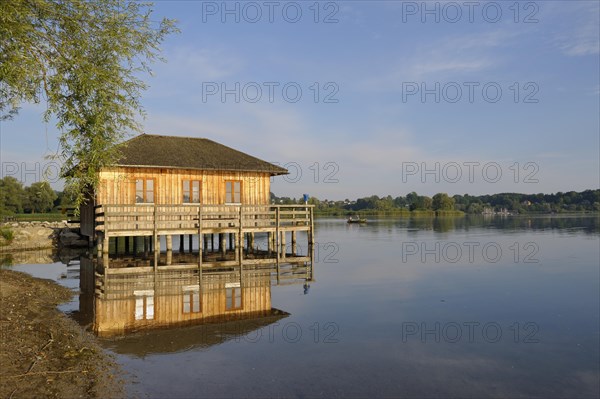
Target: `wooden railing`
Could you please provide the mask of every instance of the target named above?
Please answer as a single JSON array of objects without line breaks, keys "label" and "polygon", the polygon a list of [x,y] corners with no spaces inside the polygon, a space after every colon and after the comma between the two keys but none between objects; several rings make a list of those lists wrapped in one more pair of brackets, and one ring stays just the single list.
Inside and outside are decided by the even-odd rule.
[{"label": "wooden railing", "polygon": [[168,205],[146,204],[126,205],[110,204],[95,207],[96,231],[113,236],[130,233],[134,235],[171,234],[197,234],[201,231],[206,232],[266,231],[281,230],[312,230],[313,205]]}]

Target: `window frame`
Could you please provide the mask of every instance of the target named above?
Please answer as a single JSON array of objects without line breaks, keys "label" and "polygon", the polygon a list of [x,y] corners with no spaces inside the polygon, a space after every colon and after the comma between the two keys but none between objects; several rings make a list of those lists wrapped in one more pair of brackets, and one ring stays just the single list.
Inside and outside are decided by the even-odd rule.
[{"label": "window frame", "polygon": [[[150,178],[136,177],[134,180],[134,203],[137,205],[145,205],[152,204],[156,203],[157,198],[156,197],[156,178]],[[148,184],[147,183],[148,181],[152,181],[152,195],[153,199],[151,202],[147,201],[148,187],[147,189]],[[137,202],[138,196],[138,190],[137,185],[138,181],[142,181],[142,202]]]},{"label": "window frame", "polygon": [[[182,297],[182,314],[191,314],[202,313],[202,296],[199,289],[197,287],[193,289],[184,289]],[[186,312],[186,297],[188,301],[187,305],[189,308]],[[197,298],[197,302],[193,299]],[[197,309],[195,306],[197,303]]]},{"label": "window frame", "polygon": [[[184,205],[199,205],[203,203],[202,198],[202,179],[182,179],[181,188],[182,188],[181,195],[181,203]],[[198,183],[198,202],[191,201],[193,190],[193,185],[194,181]],[[185,184],[187,181],[190,184],[188,192],[190,200],[189,202],[185,202]]]},{"label": "window frame", "polygon": [[[155,320],[156,310],[156,303],[154,299],[154,290],[143,291],[134,291],[135,300],[134,315],[134,319],[137,321],[151,320]],[[141,308],[141,312],[138,312],[138,308]]]},{"label": "window frame", "polygon": [[[225,311],[235,311],[242,310],[244,305],[243,296],[243,287],[240,285],[234,285],[230,286],[226,286],[225,305]],[[239,306],[236,306],[235,300],[239,291]],[[228,306],[228,300],[230,300],[230,306]]]},{"label": "window frame", "polygon": [[[243,199],[242,195],[243,191],[243,187],[242,180],[225,180],[225,204],[230,205],[240,205],[243,203]],[[235,183],[239,183],[239,202],[234,201],[235,199]],[[228,197],[227,186],[229,182],[231,185],[231,201],[228,201]]]}]

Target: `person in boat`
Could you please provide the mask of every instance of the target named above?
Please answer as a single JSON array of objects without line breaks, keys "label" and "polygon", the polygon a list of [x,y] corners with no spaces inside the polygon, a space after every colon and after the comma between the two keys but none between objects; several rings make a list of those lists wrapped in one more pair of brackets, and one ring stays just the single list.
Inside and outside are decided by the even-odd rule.
[{"label": "person in boat", "polygon": [[359,215],[356,215],[356,217],[350,216],[348,220],[350,222],[357,222],[361,221],[361,219]]}]

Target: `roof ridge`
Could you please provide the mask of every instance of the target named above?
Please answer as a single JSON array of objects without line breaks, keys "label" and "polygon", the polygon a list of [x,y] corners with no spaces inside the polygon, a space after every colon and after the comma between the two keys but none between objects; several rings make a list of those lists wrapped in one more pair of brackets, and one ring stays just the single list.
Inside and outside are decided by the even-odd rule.
[{"label": "roof ridge", "polygon": [[214,170],[262,171],[277,175],[287,173],[286,169],[234,148],[207,138],[159,135],[143,133],[123,142],[123,156],[118,163],[122,166],[142,166],[149,167],[154,166]]},{"label": "roof ridge", "polygon": [[145,136],[155,137],[176,138],[187,138],[192,139],[209,140],[211,140],[205,137],[181,136],[175,135],[156,134],[144,132],[133,138],[137,138]]}]

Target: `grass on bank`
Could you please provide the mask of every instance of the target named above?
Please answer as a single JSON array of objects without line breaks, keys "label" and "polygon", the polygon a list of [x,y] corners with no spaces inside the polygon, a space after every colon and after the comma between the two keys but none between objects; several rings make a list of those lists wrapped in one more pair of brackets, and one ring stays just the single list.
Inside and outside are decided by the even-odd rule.
[{"label": "grass on bank", "polygon": [[50,222],[57,221],[67,220],[68,218],[67,213],[55,212],[50,213],[33,213],[8,215],[0,217],[0,222],[9,221],[13,221],[17,222],[21,221],[25,221],[29,222],[33,221],[37,221],[41,222],[46,221]]}]

